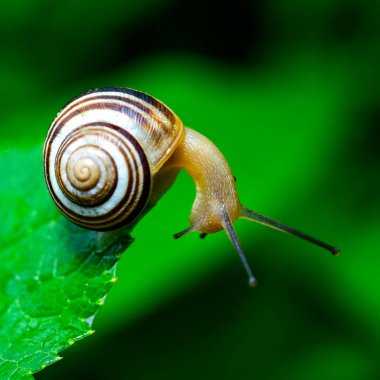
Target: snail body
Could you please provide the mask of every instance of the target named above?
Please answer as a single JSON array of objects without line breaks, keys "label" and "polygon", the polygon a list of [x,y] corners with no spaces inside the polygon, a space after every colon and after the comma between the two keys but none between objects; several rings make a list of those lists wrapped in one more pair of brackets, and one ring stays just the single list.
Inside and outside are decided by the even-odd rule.
[{"label": "snail body", "polygon": [[196,196],[190,215],[190,227],[174,236],[178,238],[190,232],[198,231],[203,235],[225,230],[240,256],[249,276],[250,284],[254,284],[255,280],[239,243],[233,224],[237,218],[245,218],[287,232],[325,248],[336,254],[338,249],[246,208],[241,205],[236,188],[235,180],[227,162],[216,146],[204,136],[189,128],[185,128],[176,114],[160,101],[144,93],[126,88],[105,88],[88,92],[74,99],[63,108],[51,125],[45,143],[43,152],[45,177],[48,189],[59,210],[71,221],[85,228],[101,231],[116,230],[135,221],[149,205],[155,204],[171,185],[182,168],[193,177],[196,187]]}]

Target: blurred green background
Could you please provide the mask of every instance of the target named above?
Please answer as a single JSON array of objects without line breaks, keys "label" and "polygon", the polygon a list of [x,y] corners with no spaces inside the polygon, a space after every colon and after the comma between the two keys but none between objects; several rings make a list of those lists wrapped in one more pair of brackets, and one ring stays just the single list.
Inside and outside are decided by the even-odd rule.
[{"label": "blurred green background", "polygon": [[170,235],[187,227],[189,212],[195,192],[190,178],[183,172],[169,193],[139,224],[132,235],[137,239],[118,263],[118,281],[94,321],[96,333],[63,353],[64,359],[36,375],[37,379],[85,378],[114,379],[378,379],[380,375],[379,226],[379,126],[380,2],[371,1],[318,0],[206,2],[199,0],[114,0],[18,1],[1,1],[0,23],[1,43],[0,78],[2,85],[1,100],[0,149],[41,144],[54,115],[71,98],[93,87],[126,86],[150,93],[170,106],[186,124],[208,136],[225,154],[235,175],[243,204],[340,247],[343,253],[335,259],[317,247],[246,221],[235,223],[239,236],[259,283],[256,289],[247,288],[246,275],[226,236],[222,232],[200,241],[195,233],[175,242]]}]

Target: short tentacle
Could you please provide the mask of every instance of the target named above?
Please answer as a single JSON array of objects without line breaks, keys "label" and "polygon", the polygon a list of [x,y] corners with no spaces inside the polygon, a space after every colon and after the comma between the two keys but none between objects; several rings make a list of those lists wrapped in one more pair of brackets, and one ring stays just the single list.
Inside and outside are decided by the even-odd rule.
[{"label": "short tentacle", "polygon": [[193,226],[191,226],[186,229],[180,232],[173,235],[174,239],[178,239],[192,232],[196,231],[196,228]]}]

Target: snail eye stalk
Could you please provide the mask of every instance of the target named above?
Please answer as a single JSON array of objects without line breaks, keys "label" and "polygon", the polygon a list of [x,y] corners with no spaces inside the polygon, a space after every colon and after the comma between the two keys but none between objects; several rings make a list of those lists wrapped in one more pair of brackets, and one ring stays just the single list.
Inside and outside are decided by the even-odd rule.
[{"label": "snail eye stalk", "polygon": [[252,287],[256,285],[256,280],[252,273],[252,271],[250,267],[246,257],[243,251],[239,240],[228,213],[224,210],[223,214],[223,218],[222,224],[225,231],[231,242],[235,248],[239,256],[248,275],[249,283]]},{"label": "snail eye stalk", "polygon": [[329,251],[336,257],[339,253],[339,248],[330,245],[317,239],[298,230],[283,224],[270,218],[260,214],[247,208],[243,207],[241,211],[240,217],[269,227],[292,235],[309,242],[320,247]]}]

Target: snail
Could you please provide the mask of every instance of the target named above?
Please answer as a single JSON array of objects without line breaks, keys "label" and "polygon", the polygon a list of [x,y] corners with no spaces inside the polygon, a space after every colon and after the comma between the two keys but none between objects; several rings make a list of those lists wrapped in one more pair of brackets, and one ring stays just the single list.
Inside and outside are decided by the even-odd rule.
[{"label": "snail", "polygon": [[235,179],[225,158],[211,141],[196,131],[185,127],[175,113],[160,101],[147,94],[127,88],[105,88],[90,91],[75,98],[60,111],[48,131],[43,153],[45,178],[49,192],[60,211],[72,222],[87,229],[102,231],[116,230],[136,221],[146,209],[155,204],[173,183],[180,169],[187,171],[195,181],[196,196],[190,215],[190,227],[174,235],[175,239],[195,231],[201,232],[201,237],[222,230],[226,232],[241,259],[249,278],[250,286],[256,282],[232,224],[239,218],[247,219],[296,236],[328,250],[334,255],[338,254],[339,249],[242,206],[237,193]]}]

